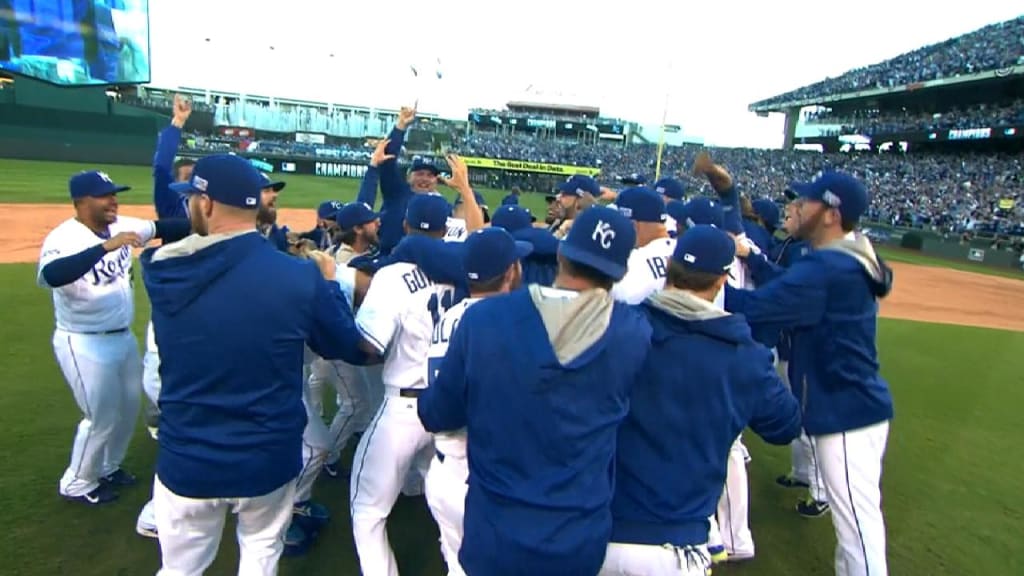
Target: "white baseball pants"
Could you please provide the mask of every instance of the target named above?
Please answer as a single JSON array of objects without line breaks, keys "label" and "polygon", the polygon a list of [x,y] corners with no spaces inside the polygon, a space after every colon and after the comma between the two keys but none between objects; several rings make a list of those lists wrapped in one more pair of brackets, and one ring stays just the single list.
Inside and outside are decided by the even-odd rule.
[{"label": "white baseball pants", "polygon": [[365,408],[362,414],[356,414],[357,423],[356,428],[357,432],[365,432],[368,428],[370,423],[382,405],[384,397],[384,387],[382,376],[383,364],[363,367],[359,368],[367,393],[367,402],[364,403]]},{"label": "white baseball pants", "polygon": [[667,544],[661,546],[617,543],[609,543],[599,576],[707,576],[712,564],[706,545],[681,547],[677,547]]},{"label": "white baseball pants", "polygon": [[400,397],[397,389],[388,387],[385,399],[366,432],[362,437],[355,453],[351,475],[351,495],[350,500],[353,534],[363,575],[398,576],[398,567],[387,536],[386,521],[412,469],[422,477],[426,475],[434,450],[432,436],[422,426],[417,413],[417,399]]},{"label": "white baseball pants", "polygon": [[756,551],[748,521],[749,495],[746,461],[747,451],[739,436],[730,448],[725,486],[717,508],[717,520],[719,525],[722,543],[730,556],[752,557]]},{"label": "white baseball pants", "polygon": [[349,440],[358,428],[360,417],[370,420],[364,415],[368,406],[368,392],[365,380],[359,368],[340,361],[329,361],[318,357],[311,363],[308,384],[312,413],[322,418],[324,412],[323,401],[325,383],[330,383],[336,394],[337,409],[328,429],[329,439],[327,462],[333,464],[338,461]]},{"label": "white baseball pants", "polygon": [[307,423],[303,432],[303,448],[302,453],[303,467],[296,481],[295,503],[303,502],[311,498],[313,485],[323,469],[323,465],[327,460],[331,445],[331,439],[326,425],[320,417],[315,413],[311,399],[311,391],[305,379],[303,389],[303,401],[307,414]]},{"label": "white baseball pants", "polygon": [[81,334],[56,329],[52,341],[57,361],[83,415],[74,438],[70,462],[59,483],[60,494],[75,497],[87,494],[98,487],[100,477],[111,474],[120,468],[132,436],[138,415],[141,390],[142,367],[137,342],[130,330],[113,334]]},{"label": "white baseball pants", "polygon": [[160,362],[152,321],[147,326],[146,348],[143,357],[143,369],[142,384],[146,399],[144,403],[146,426],[154,428],[158,427],[159,417],[159,407],[158,400],[161,383],[159,373]]},{"label": "white baseball pants", "polygon": [[831,511],[837,538],[835,558],[835,572],[837,576],[887,576],[885,525],[881,505],[881,493],[880,486],[883,460],[890,422],[886,421],[863,428],[842,433],[812,436],[813,442]]},{"label": "white baseball pants", "polygon": [[439,528],[442,554],[448,567],[448,576],[464,576],[465,572],[459,563],[458,556],[463,537],[463,525],[468,476],[468,461],[464,458],[447,455],[443,463],[436,455],[431,461],[424,483],[426,499],[432,514]]},{"label": "white baseball pants", "polygon": [[[828,501],[823,481],[817,466],[813,447],[809,437],[802,431],[800,437],[791,443],[791,466],[790,476],[797,480],[808,484],[810,496],[816,501],[821,502]],[[777,369],[784,384],[792,391],[788,373],[788,361],[777,361]],[[799,398],[799,390],[794,392]]]},{"label": "white baseball pants", "polygon": [[202,576],[216,557],[228,511],[238,515],[236,533],[240,551],[238,574],[249,576],[275,576],[278,571],[278,562],[284,548],[284,534],[291,520],[295,486],[294,480],[265,495],[249,498],[194,499],[176,495],[163,485],[157,476],[154,481],[153,499],[162,559],[162,566],[156,576]]}]

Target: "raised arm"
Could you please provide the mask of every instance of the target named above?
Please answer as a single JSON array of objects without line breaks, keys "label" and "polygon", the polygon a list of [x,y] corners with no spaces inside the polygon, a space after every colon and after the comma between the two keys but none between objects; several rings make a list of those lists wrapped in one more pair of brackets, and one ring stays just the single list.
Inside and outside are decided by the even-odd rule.
[{"label": "raised arm", "polygon": [[82,250],[68,254],[63,247],[52,241],[45,242],[40,259],[37,282],[41,287],[58,288],[72,283],[89,273],[98,262],[108,253],[126,246],[133,248],[140,247],[144,244],[143,238],[136,232],[124,231],[103,242]]},{"label": "raised arm", "polygon": [[174,182],[173,164],[180,142],[182,129],[191,113],[191,102],[179,95],[175,95],[173,117],[170,125],[160,132],[153,161],[153,178],[154,182],[153,199],[158,218],[166,218],[187,217],[186,205],[180,195],[170,190],[169,185]]},{"label": "raised arm", "polygon": [[466,232],[470,233],[484,227],[483,214],[470,184],[468,176],[468,167],[462,159],[454,154],[448,154],[446,159],[452,172],[451,178],[443,179],[444,183],[458,192],[465,207]]}]

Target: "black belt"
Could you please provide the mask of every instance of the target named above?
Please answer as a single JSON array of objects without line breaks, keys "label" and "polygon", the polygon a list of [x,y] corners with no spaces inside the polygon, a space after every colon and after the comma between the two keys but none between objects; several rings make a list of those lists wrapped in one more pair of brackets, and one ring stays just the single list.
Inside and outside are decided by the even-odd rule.
[{"label": "black belt", "polygon": [[104,331],[78,332],[78,334],[93,335],[110,335],[124,333],[130,329],[126,327],[119,329]]},{"label": "black belt", "polygon": [[423,393],[424,389],[406,388],[404,389],[400,389],[399,396],[405,398],[417,398]]}]

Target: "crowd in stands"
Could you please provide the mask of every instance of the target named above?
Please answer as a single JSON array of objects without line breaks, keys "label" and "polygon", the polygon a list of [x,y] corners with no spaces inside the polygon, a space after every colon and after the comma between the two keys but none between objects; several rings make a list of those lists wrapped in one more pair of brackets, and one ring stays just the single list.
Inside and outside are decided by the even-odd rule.
[{"label": "crowd in stands", "polygon": [[1024,125],[1024,100],[1019,99],[1013,102],[1001,105],[985,104],[950,110],[940,114],[900,111],[861,110],[848,114],[838,114],[831,111],[821,111],[807,114],[806,118],[809,123],[840,125],[839,134],[883,135],[908,132],[939,131],[955,129],[992,128]]},{"label": "crowd in stands", "polygon": [[877,64],[852,70],[835,78],[831,78],[773,97],[758,102],[757,105],[769,105],[841,94],[870,89],[889,88],[933,80],[1008,68],[1015,65],[1024,64],[1024,15],[1012,20],[987,26],[967,34],[938,43],[923,47]]}]

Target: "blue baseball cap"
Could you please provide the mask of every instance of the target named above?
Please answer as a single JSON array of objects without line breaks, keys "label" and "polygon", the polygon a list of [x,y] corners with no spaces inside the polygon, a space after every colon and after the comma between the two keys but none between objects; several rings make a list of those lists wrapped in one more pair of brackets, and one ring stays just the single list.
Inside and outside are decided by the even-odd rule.
[{"label": "blue baseball cap", "polygon": [[[487,208],[487,204],[485,198],[479,193],[474,191],[474,197],[481,208]],[[457,206],[463,203],[462,197],[461,193],[457,194],[453,205]]]},{"label": "blue baseball cap", "polygon": [[325,220],[331,220],[335,219],[338,213],[343,206],[343,203],[335,200],[323,201],[318,207],[317,210],[318,219]]},{"label": "blue baseball cap", "polygon": [[558,185],[558,189],[561,194],[579,197],[583,197],[586,192],[594,196],[601,195],[600,186],[596,180],[590,177],[583,175],[574,175]]},{"label": "blue baseball cap", "polygon": [[670,202],[666,208],[669,215],[677,221],[678,225],[689,228],[698,225],[709,225],[720,229],[724,227],[724,212],[722,202],[708,197],[696,197],[686,203],[674,200]]},{"label": "blue baseball cap", "polygon": [[379,218],[379,214],[373,211],[371,207],[367,204],[362,202],[351,202],[341,207],[336,214],[335,219],[337,223],[342,230],[349,230],[357,226],[371,222]]},{"label": "blue baseball cap", "polygon": [[624,184],[631,186],[640,186],[645,185],[647,181],[646,177],[641,174],[635,172],[628,175],[620,177],[619,180]]},{"label": "blue baseball cap", "polygon": [[687,269],[702,272],[719,275],[728,274],[736,253],[736,244],[732,237],[725,231],[715,227],[701,224],[690,227],[683,234],[678,237],[672,259]]},{"label": "blue baseball cap", "polygon": [[504,273],[512,264],[530,254],[533,248],[529,243],[515,240],[506,229],[495,227],[478,229],[467,237],[463,246],[463,263],[468,279],[475,282],[487,281],[496,278]]},{"label": "blue baseball cap", "polygon": [[417,156],[413,160],[412,164],[410,168],[410,172],[414,172],[424,170],[430,171],[435,176],[439,175],[440,171],[435,164],[421,157]]},{"label": "blue baseball cap", "polygon": [[492,217],[491,226],[502,228],[511,233],[524,228],[530,228],[536,220],[529,209],[516,205],[504,205],[499,208]]},{"label": "blue baseball cap", "polygon": [[627,269],[627,262],[635,244],[636,232],[632,222],[615,209],[602,206],[594,206],[584,210],[577,215],[566,237],[559,246],[559,253],[569,260],[595,269],[617,281],[624,277]]},{"label": "blue baseball cap", "polygon": [[503,198],[501,204],[504,205],[518,205],[519,203],[518,194],[509,194]]},{"label": "blue baseball cap", "polygon": [[414,194],[408,203],[405,219],[410,228],[423,231],[443,231],[447,229],[447,220],[451,212],[451,207],[446,199],[439,194]]},{"label": "blue baseball cap", "polygon": [[676,200],[682,200],[685,195],[685,187],[682,182],[674,178],[662,178],[655,183],[654,188],[656,192],[663,195],[668,198]]},{"label": "blue baseball cap", "polygon": [[186,195],[198,193],[205,194],[218,203],[246,209],[257,209],[260,204],[261,193],[266,177],[244,158],[229,154],[218,154],[203,157],[194,165],[192,175],[189,181],[171,184],[169,189]]},{"label": "blue baseball cap", "polygon": [[665,203],[656,191],[646,187],[632,187],[622,191],[618,194],[615,203],[616,209],[626,217],[638,222],[647,222],[660,223],[666,221]]},{"label": "blue baseball cap", "polygon": [[831,208],[837,209],[840,213],[843,221],[847,223],[856,223],[866,210],[868,206],[869,200],[867,189],[861,181],[849,173],[829,170],[821,172],[809,182],[805,183],[797,182],[790,184],[789,188],[801,198],[822,203]]},{"label": "blue baseball cap", "polygon": [[100,171],[84,171],[76,174],[69,179],[69,191],[71,199],[78,199],[84,197],[101,197],[125,191],[130,190],[130,186],[119,185],[113,182],[111,178],[104,172]]},{"label": "blue baseball cap", "polygon": [[772,200],[765,198],[760,198],[752,201],[751,203],[753,210],[761,219],[769,230],[774,230],[778,227],[780,219],[780,212],[777,204]]},{"label": "blue baseball cap", "polygon": [[270,178],[266,173],[260,172],[262,183],[261,190],[263,189],[270,188],[276,192],[280,192],[286,185],[286,183],[282,181],[276,181]]}]

